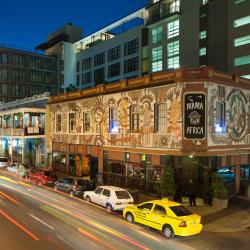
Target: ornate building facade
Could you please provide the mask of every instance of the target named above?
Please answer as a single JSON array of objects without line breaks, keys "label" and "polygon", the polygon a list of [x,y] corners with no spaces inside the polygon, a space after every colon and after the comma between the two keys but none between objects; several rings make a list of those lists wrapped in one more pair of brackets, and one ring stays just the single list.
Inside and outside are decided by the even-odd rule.
[{"label": "ornate building facade", "polygon": [[173,162],[176,183],[184,190],[188,179],[193,177],[198,184],[200,196],[206,197],[209,184],[209,173],[216,170],[227,183],[231,194],[240,192],[240,185],[249,180],[250,156],[250,84],[249,80],[231,76],[206,67],[201,69],[179,70],[148,75],[141,78],[125,80],[107,85],[101,84],[94,88],[51,97],[48,106],[48,135],[47,152],[51,153],[52,165],[55,170],[74,175],[83,176],[109,184],[130,188],[134,188],[152,193],[156,193],[158,182],[166,162]]}]

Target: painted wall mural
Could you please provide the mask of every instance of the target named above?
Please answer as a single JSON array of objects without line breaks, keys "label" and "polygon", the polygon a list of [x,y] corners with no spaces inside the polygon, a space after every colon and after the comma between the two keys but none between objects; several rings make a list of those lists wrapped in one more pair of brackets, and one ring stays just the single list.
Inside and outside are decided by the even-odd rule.
[{"label": "painted wall mural", "polygon": [[250,139],[249,130],[250,104],[250,91],[240,89],[227,86],[222,86],[211,83],[208,86],[208,146],[219,145],[244,144],[249,144]]},{"label": "painted wall mural", "polygon": [[[182,117],[181,104],[182,88],[179,86],[164,86],[127,92],[117,93],[110,95],[101,96],[64,103],[50,105],[50,117],[54,117],[50,121],[49,130],[52,135],[51,140],[54,142],[66,142],[72,144],[99,145],[126,146],[130,147],[173,148],[180,148],[182,140]],[[159,131],[155,131],[154,123],[155,115],[155,106],[160,103],[165,103],[167,108],[165,112],[163,128]],[[138,131],[132,133],[130,123],[131,123],[130,110],[132,105],[137,105],[138,109],[138,121],[139,125]],[[59,113],[62,115],[62,127],[61,132],[55,133],[55,121],[54,116]],[[69,128],[69,113],[75,112],[75,133],[68,133]],[[90,112],[90,130],[84,133],[84,113]],[[114,132],[111,131],[110,122],[111,109],[113,109],[112,114],[115,118],[114,124],[115,128]]]}]

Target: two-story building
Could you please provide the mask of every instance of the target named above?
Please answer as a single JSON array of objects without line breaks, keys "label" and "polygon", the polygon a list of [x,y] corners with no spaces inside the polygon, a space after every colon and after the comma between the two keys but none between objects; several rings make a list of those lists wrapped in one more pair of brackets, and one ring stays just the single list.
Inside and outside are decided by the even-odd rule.
[{"label": "two-story building", "polygon": [[189,178],[193,178],[199,185],[198,193],[206,198],[209,187],[209,176],[212,171],[218,172],[227,184],[230,194],[239,193],[241,185],[249,181],[250,159],[250,80],[244,79],[216,71],[209,67],[193,69],[182,69],[149,75],[140,78],[124,80],[110,84],[101,84],[94,88],[73,92],[51,97],[48,106],[49,119],[47,152],[52,154],[52,165],[55,170],[73,175],[87,176],[92,179],[97,178],[100,183],[111,184],[129,188],[134,188],[148,192],[155,193],[163,168],[167,162],[171,162],[174,169],[176,183],[185,191],[185,186]]},{"label": "two-story building", "polygon": [[49,93],[45,93],[43,94],[7,103],[2,103],[0,107],[0,154],[9,157],[10,162],[22,162],[28,165],[35,166],[44,166],[46,161],[45,132],[46,110],[46,104],[49,97]]}]

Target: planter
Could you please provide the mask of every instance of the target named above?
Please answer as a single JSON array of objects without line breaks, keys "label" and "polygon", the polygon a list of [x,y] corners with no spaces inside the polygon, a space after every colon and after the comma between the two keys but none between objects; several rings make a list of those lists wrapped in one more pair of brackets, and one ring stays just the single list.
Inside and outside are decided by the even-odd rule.
[{"label": "planter", "polygon": [[217,208],[221,210],[224,209],[226,209],[228,205],[228,199],[222,199],[212,198],[212,205]]}]

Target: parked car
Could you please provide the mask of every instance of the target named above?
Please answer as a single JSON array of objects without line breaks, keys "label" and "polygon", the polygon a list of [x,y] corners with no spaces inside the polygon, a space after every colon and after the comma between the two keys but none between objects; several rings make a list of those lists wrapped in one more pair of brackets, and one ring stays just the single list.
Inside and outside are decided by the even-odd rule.
[{"label": "parked car", "polygon": [[7,167],[7,170],[10,172],[15,173],[15,174],[20,176],[23,177],[27,177],[30,169],[24,164],[22,163],[12,163],[11,165]]},{"label": "parked car", "polygon": [[106,207],[107,211],[107,212],[111,212],[113,210],[122,210],[134,202],[134,201],[130,193],[126,190],[118,187],[112,186],[98,186],[94,191],[90,191],[84,192],[83,196],[86,201],[95,203],[104,207]]},{"label": "parked car", "polygon": [[46,169],[31,169],[29,172],[29,179],[40,185],[54,185],[57,180],[56,172]]},{"label": "parked car", "polygon": [[129,206],[123,210],[123,217],[125,217],[128,222],[136,222],[153,228],[163,232],[167,238],[172,238],[176,235],[183,236],[188,236],[200,233],[202,229],[201,216],[195,214],[181,204],[176,202],[170,201],[167,199],[163,199],[161,200],[156,200],[150,201],[137,205],[138,206],[133,205]]},{"label": "parked car", "polygon": [[71,195],[69,196],[75,196],[82,197],[84,191],[93,190],[94,188],[93,184],[89,181],[87,180],[75,180],[72,178],[71,178],[66,177],[61,179],[55,183],[55,190],[59,190],[67,193]]},{"label": "parked car", "polygon": [[0,168],[6,168],[9,164],[9,162],[8,157],[2,157],[1,155],[0,160]]}]

